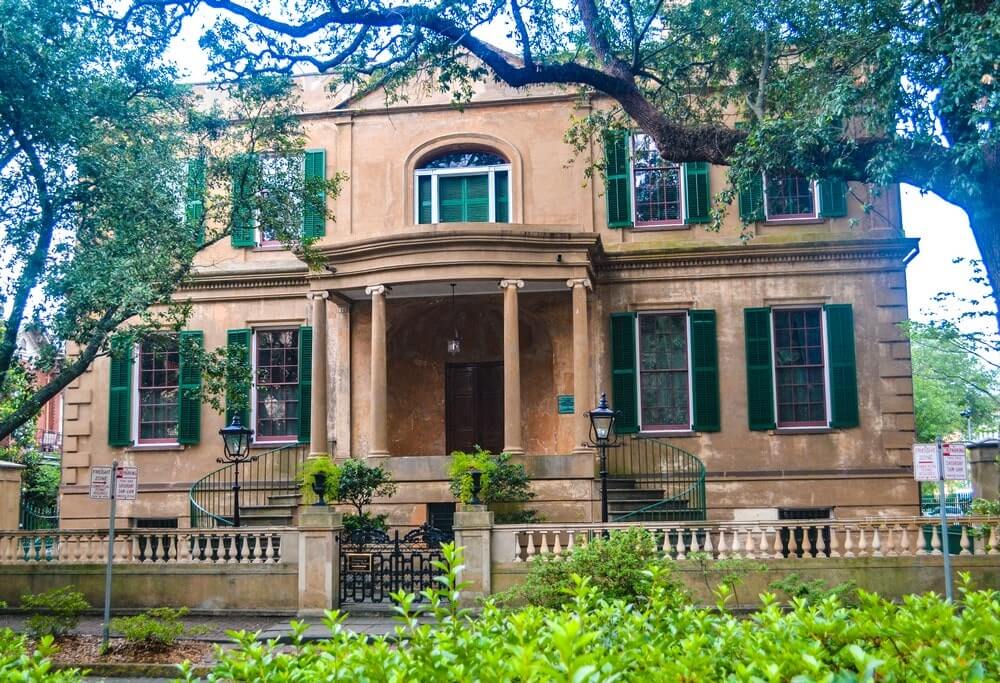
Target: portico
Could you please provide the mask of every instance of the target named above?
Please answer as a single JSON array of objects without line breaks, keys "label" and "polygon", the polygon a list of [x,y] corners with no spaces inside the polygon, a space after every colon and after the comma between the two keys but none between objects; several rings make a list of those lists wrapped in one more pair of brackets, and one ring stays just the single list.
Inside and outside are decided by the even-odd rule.
[{"label": "portico", "polygon": [[[348,314],[350,353],[337,356],[348,367],[325,368],[329,354],[314,345],[312,397],[313,424],[334,424],[336,457],[358,456],[379,458],[418,455],[445,455],[453,449],[468,450],[475,444],[516,455],[546,455],[586,453],[587,418],[584,414],[593,401],[595,377],[590,356],[590,252],[596,240],[563,234],[540,242],[532,232],[503,234],[453,230],[430,261],[427,242],[439,243],[445,230],[412,237],[409,245],[397,245],[399,261],[383,253],[376,269],[365,268],[367,245],[344,246],[328,256],[330,274],[311,278],[312,307],[315,339],[326,335],[327,303],[332,298]],[[332,376],[350,376],[349,395],[326,391]],[[448,341],[456,332],[462,337],[461,350],[449,352]],[[501,255],[489,251],[496,241],[507,243]],[[338,401],[350,400],[350,411],[336,409]],[[384,253],[385,240],[367,247]],[[521,258],[511,257],[518,243],[522,248]],[[354,252],[349,262],[343,252]]]}]

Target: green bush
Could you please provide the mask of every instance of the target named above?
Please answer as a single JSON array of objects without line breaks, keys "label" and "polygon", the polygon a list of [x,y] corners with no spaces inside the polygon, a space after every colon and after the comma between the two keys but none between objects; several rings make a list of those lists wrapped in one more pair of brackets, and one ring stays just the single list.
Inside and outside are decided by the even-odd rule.
[{"label": "green bush", "polygon": [[386,514],[372,515],[366,512],[360,515],[346,514],[343,518],[344,529],[350,533],[361,531],[386,531],[388,527]]},{"label": "green bush", "polygon": [[833,597],[842,604],[851,605],[857,604],[857,586],[854,581],[850,581],[829,587],[826,581],[820,578],[809,580],[803,578],[796,572],[788,574],[784,579],[774,581],[769,584],[769,589],[783,593],[788,597],[789,601],[800,600],[809,605],[816,604]]},{"label": "green bush", "polygon": [[364,507],[370,505],[374,497],[391,497],[398,489],[391,477],[390,473],[381,466],[373,467],[356,458],[350,458],[339,464],[333,463],[327,456],[308,459],[299,474],[299,481],[303,495],[306,500],[315,500],[315,495],[312,491],[312,485],[319,473],[325,477],[324,489],[327,502],[338,502],[352,505],[355,509],[358,517],[365,517]]},{"label": "green bush", "polygon": [[654,587],[650,567],[658,567],[656,588],[670,589],[678,605],[686,599],[680,583],[672,577],[673,563],[658,556],[654,535],[644,529],[636,527],[612,532],[606,537],[596,538],[585,544],[576,544],[570,553],[562,555],[540,555],[531,559],[528,573],[524,582],[503,596],[502,601],[507,604],[520,603],[555,608],[571,600],[575,576],[585,577],[603,598],[633,601],[645,598]]},{"label": "green bush", "polygon": [[0,632],[0,681],[6,682],[37,683],[69,683],[84,680],[80,671],[76,669],[69,669],[58,671],[52,670],[51,656],[57,651],[52,636],[44,636],[30,648],[26,636],[15,632],[8,628],[2,628]]},{"label": "green bush", "polygon": [[21,596],[22,607],[35,612],[28,619],[26,625],[28,632],[32,637],[37,638],[48,635],[57,638],[67,635],[75,629],[83,612],[91,607],[82,594],[70,585],[37,594],[26,594]]},{"label": "green bush", "polygon": [[533,510],[521,509],[520,505],[533,499],[535,495],[531,490],[526,470],[523,464],[512,462],[510,454],[504,453],[496,455],[477,446],[474,452],[455,451],[451,455],[452,460],[449,466],[450,490],[459,502],[467,504],[472,502],[473,484],[472,471],[481,472],[479,500],[495,513],[496,524],[541,522],[541,517]]},{"label": "green bush", "polygon": [[180,637],[194,635],[204,632],[199,627],[186,628],[181,619],[190,611],[186,607],[178,609],[164,607],[151,609],[139,615],[128,617],[113,618],[110,624],[111,630],[122,635],[128,643],[141,646],[151,650],[160,650],[170,648]]},{"label": "green bush", "polygon": [[[851,683],[869,681],[925,683],[998,680],[1000,673],[1000,600],[997,592],[962,589],[960,603],[948,603],[935,594],[906,597],[900,605],[861,591],[859,607],[845,607],[834,598],[810,606],[798,601],[788,612],[771,596],[764,596],[764,607],[746,619],[721,610],[686,606],[678,610],[672,590],[654,581],[646,599],[638,604],[605,598],[587,579],[575,580],[572,597],[558,609],[531,607],[509,612],[489,600],[475,618],[458,608],[460,551],[444,545],[443,585],[429,592],[426,611],[437,623],[429,624],[415,616],[414,595],[396,594],[400,625],[388,636],[374,637],[342,629],[343,614],[328,612],[329,640],[303,642],[306,624],[293,623],[293,646],[258,642],[254,633],[236,633],[236,648],[221,651],[210,680],[319,681],[404,681],[416,683],[443,681],[563,681],[586,682],[730,681]],[[196,680],[190,666],[185,667],[186,680]]]}]

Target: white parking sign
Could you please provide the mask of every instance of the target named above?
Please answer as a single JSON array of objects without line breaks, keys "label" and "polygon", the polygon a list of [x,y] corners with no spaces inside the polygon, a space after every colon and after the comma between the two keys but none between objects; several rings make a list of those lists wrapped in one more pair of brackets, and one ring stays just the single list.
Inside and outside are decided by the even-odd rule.
[{"label": "white parking sign", "polygon": [[127,467],[119,466],[117,474],[116,497],[121,500],[135,500],[137,495],[138,479],[138,471],[137,467]]},{"label": "white parking sign", "polygon": [[91,475],[89,496],[91,499],[106,500],[111,497],[112,467],[100,466],[91,468]]}]

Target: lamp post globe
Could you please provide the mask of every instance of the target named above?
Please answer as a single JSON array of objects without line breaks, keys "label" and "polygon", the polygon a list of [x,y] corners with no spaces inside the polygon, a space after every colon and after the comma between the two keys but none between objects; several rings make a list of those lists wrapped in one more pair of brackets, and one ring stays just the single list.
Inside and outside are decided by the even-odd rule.
[{"label": "lamp post globe", "polygon": [[601,521],[606,524],[609,520],[607,490],[608,469],[607,464],[607,451],[609,447],[617,446],[619,444],[612,444],[614,437],[614,426],[616,415],[615,411],[610,408],[607,401],[606,394],[602,392],[598,406],[587,413],[591,424],[591,435],[592,445],[598,448],[599,454],[599,472],[601,484]]},{"label": "lamp post globe", "polygon": [[250,442],[254,431],[242,425],[239,415],[234,416],[231,424],[219,430],[224,446],[224,455],[216,460],[220,463],[234,465],[234,482],[232,487],[233,497],[233,523],[235,527],[241,527],[240,510],[240,488],[239,477],[241,464],[256,459],[249,456]]}]

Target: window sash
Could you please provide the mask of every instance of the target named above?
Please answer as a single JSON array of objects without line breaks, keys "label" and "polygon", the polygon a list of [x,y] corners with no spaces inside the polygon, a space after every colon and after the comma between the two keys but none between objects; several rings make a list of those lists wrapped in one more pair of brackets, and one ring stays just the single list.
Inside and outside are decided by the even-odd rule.
[{"label": "window sash", "polygon": [[[640,145],[648,144],[651,150],[656,150],[655,144],[647,134],[635,133],[631,136],[630,155],[630,180],[629,189],[631,196],[631,204],[633,225],[638,227],[683,226],[685,222],[685,181],[682,164],[673,163],[661,158],[658,151],[640,150]],[[676,200],[659,202],[661,207],[676,207],[676,216],[643,220],[639,218],[640,206],[656,206],[654,202],[639,202],[639,183],[638,179],[640,174],[654,174],[657,178],[654,183],[661,183],[660,176],[669,173],[675,174],[675,186]],[[646,162],[639,162],[640,153],[651,154],[651,159]],[[658,191],[665,191],[662,186]]]},{"label": "window sash", "polygon": [[492,166],[451,168],[439,169],[423,169],[415,171],[413,189],[414,223],[419,224],[420,207],[419,192],[419,177],[427,176],[431,178],[431,219],[430,224],[440,224],[439,178],[445,176],[459,177],[484,175],[488,176],[488,223],[497,223],[496,216],[496,173],[506,171],[507,193],[507,203],[508,223],[512,214],[511,198],[512,194],[512,173],[510,164]]},{"label": "window sash", "polygon": [[[775,415],[775,423],[778,428],[795,428],[828,427],[830,418],[830,385],[825,313],[821,307],[773,308],[771,315],[772,359]],[[818,326],[810,327],[804,319],[802,326],[778,328],[777,317],[797,313],[816,313]],[[799,362],[782,361],[780,352],[800,349],[804,352],[819,347],[819,362],[809,360],[808,355]],[[793,330],[803,335],[800,345],[780,344],[779,329],[788,331],[787,337],[791,342]],[[790,400],[783,400],[783,395],[805,392],[804,401],[794,397]],[[806,382],[794,381],[805,375],[816,375],[818,370],[820,383],[806,376]],[[812,329],[818,337],[817,344],[809,344],[808,333]],[[822,405],[822,417],[814,416],[810,408]],[[802,420],[797,412],[800,406],[806,406],[805,411],[808,415]],[[820,400],[815,400],[814,395],[809,393],[819,387]]]},{"label": "window sash", "polygon": [[[134,379],[132,431],[136,445],[175,445],[179,443],[180,375],[180,350],[177,338],[170,335],[167,349],[148,348],[149,341],[142,341],[135,345]],[[142,436],[146,428],[153,433],[149,436]],[[173,368],[166,367],[173,358]],[[152,418],[146,418],[151,412]]]},{"label": "window sash", "polygon": [[[763,200],[765,215],[765,220],[770,221],[814,219],[818,217],[817,187],[816,182],[794,174],[788,174],[780,176],[772,176],[771,180],[775,181],[779,178],[783,180],[795,179],[797,183],[801,181],[808,183],[808,195],[800,193],[794,194],[786,192],[776,197],[772,195],[770,190],[775,187],[776,183],[769,184],[768,177],[765,173],[763,180],[764,194]],[[784,202],[787,208],[788,203],[806,198],[807,196],[812,210],[805,212],[793,212],[773,211],[772,202]]]},{"label": "window sash", "polygon": [[[298,328],[255,328],[252,337],[252,370],[254,379],[251,394],[251,419],[254,426],[254,441],[258,443],[292,443],[297,441],[299,416],[298,410],[299,362]],[[261,335],[277,335],[283,333],[291,333],[291,340],[288,346],[269,345],[264,347],[261,342]],[[264,381],[263,369],[281,373],[280,379],[275,382],[273,374]],[[266,364],[261,362],[262,350],[270,354]],[[295,381],[289,381],[285,373],[294,371]],[[273,362],[275,352],[281,355],[279,363]],[[280,403],[281,414],[268,414],[278,408]],[[267,408],[269,399],[273,401],[270,410]],[[276,430],[277,425],[283,425],[284,429]]]},{"label": "window sash", "polygon": [[[636,317],[635,326],[637,383],[639,428],[641,432],[651,432],[690,431],[693,412],[691,352],[691,336],[690,317],[688,311],[656,311],[654,312],[641,312]],[[644,318],[671,317],[683,317],[684,352],[684,362],[677,367],[670,368],[644,367],[642,322]],[[665,423],[647,422],[645,414],[646,405],[643,400],[644,389],[647,385],[644,379],[656,377],[661,380],[671,375],[684,375],[684,413],[687,419],[681,422]],[[676,411],[681,406],[670,406]]]}]

